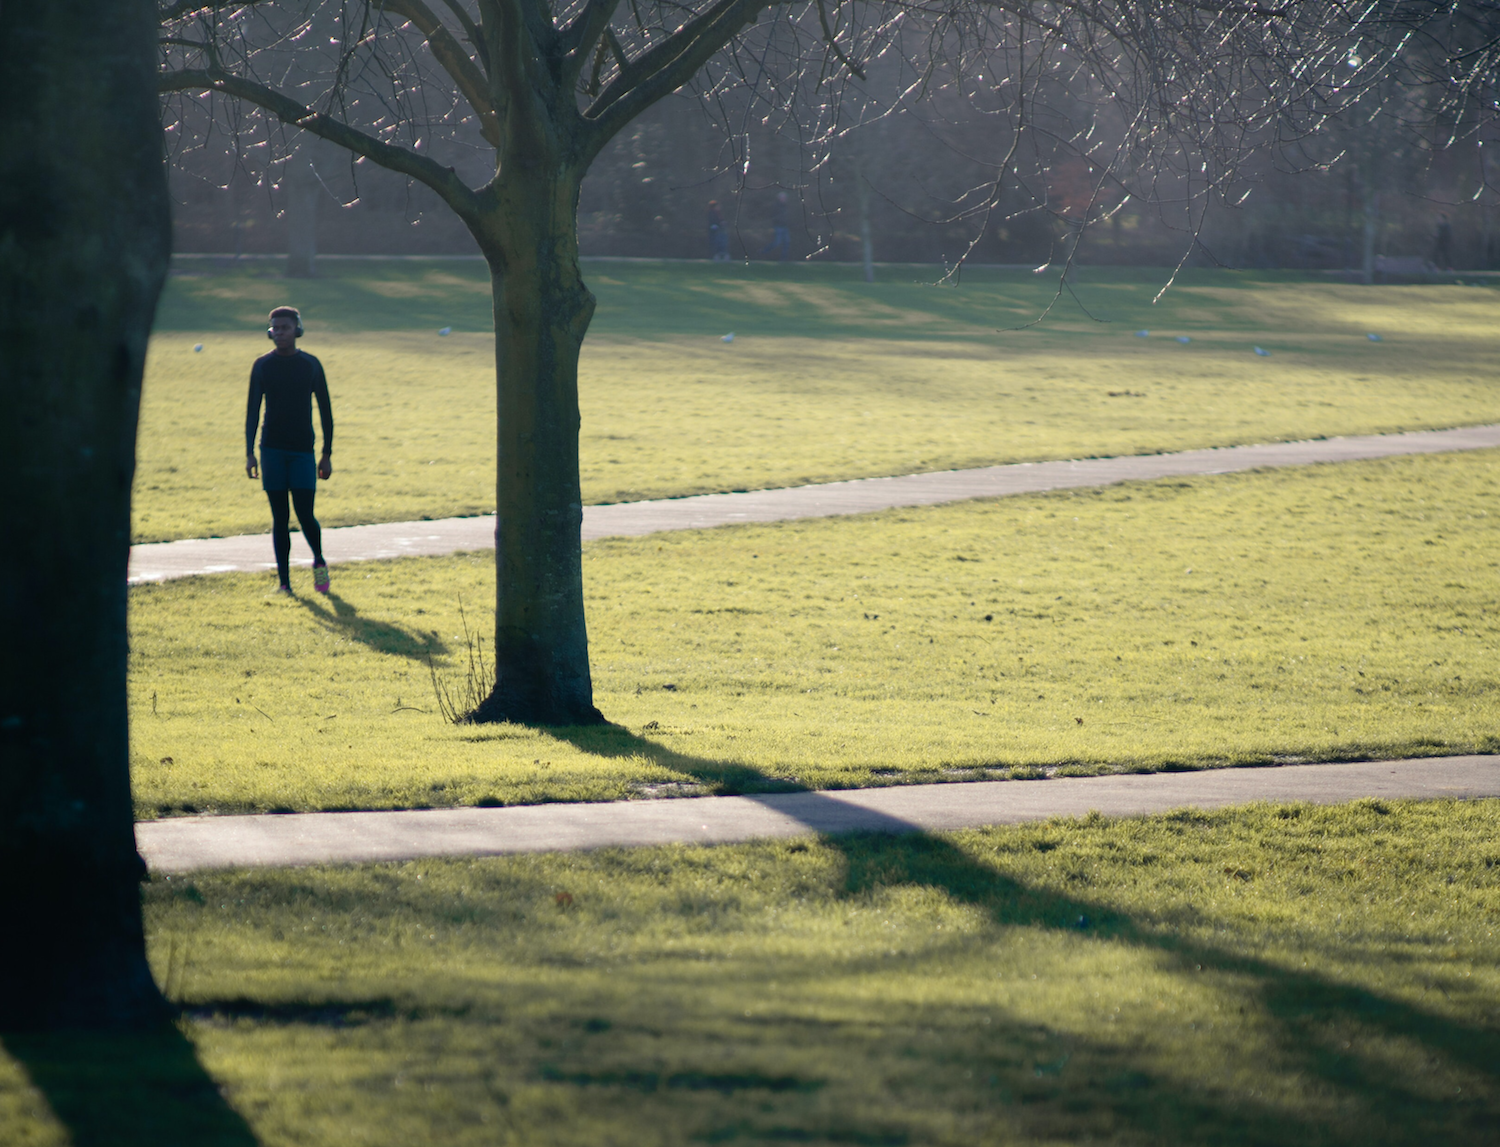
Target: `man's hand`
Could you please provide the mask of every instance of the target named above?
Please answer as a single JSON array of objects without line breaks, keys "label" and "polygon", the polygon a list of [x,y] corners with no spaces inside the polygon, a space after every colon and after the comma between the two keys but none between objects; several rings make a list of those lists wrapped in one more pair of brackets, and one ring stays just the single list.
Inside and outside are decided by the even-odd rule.
[{"label": "man's hand", "polygon": [[320,479],[324,480],[328,480],[331,476],[332,471],[330,454],[323,454],[319,463],[317,472]]},{"label": "man's hand", "polygon": [[259,477],[258,465],[256,457],[253,453],[248,453],[246,457],[245,468],[248,478],[253,480]]}]

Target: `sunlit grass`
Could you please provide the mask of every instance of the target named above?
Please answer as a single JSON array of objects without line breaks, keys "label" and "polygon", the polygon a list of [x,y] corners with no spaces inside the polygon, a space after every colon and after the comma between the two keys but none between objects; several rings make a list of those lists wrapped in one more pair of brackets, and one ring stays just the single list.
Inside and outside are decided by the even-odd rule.
[{"label": "sunlit grass", "polygon": [[[919,268],[892,270],[891,281],[865,285],[848,269],[600,263],[585,269],[601,303],[582,361],[582,481],[585,502],[596,503],[1051,458],[1143,453],[1203,446],[1477,423],[1500,419],[1500,394],[1491,367],[1500,303],[1494,291],[1454,286],[1367,288],[1225,272],[1194,276],[1152,308],[1160,272],[1087,270],[1078,290],[1105,323],[1091,321],[1070,304],[1031,330],[1003,330],[1037,317],[1048,303],[1045,283],[1017,272],[968,272],[960,289],[924,285]],[[330,525],[484,513],[494,509],[494,384],[487,281],[480,264],[457,261],[330,261],[323,279],[292,284],[258,265],[175,277],[163,302],[145,384],[135,496],[136,540],[265,531],[264,496],[241,472],[245,388],[251,361],[270,347],[259,331],[269,307],[288,300],[303,305],[310,333],[302,344],[328,367],[337,423],[334,479],[320,487],[319,516]]]},{"label": "sunlit grass", "polygon": [[1500,540],[1500,452],[1489,451],[1129,485],[855,517],[606,541],[586,547],[585,578],[597,703],[623,729],[564,731],[445,725],[436,714],[426,654],[450,677],[467,661],[457,606],[484,632],[492,615],[491,554],[336,566],[332,597],[275,598],[270,577],[223,575],[131,590],[133,776],[139,813],[412,806],[616,798],[633,794],[853,786],[989,776],[1425,754],[1500,750],[1496,665]]},{"label": "sunlit grass", "polygon": [[[709,849],[688,847],[153,879],[145,898],[153,965],[175,1000],[204,1069],[265,1147],[289,1143],[600,1144],[774,1143],[969,1144],[1386,1144],[1487,1142],[1500,1119],[1500,973],[1493,954],[1500,917],[1500,802],[1361,802],[1329,808],[1289,805],[1122,820],[1095,818],[927,837],[843,837]],[[62,1045],[30,1042],[13,1051],[59,1097],[159,1090],[167,1110],[184,1084],[150,1080],[151,1064],[117,1056],[104,1071]],[[61,1129],[12,1063],[0,1055],[0,1135],[8,1142],[61,1143]],[[118,1124],[111,1143],[150,1142]]]}]

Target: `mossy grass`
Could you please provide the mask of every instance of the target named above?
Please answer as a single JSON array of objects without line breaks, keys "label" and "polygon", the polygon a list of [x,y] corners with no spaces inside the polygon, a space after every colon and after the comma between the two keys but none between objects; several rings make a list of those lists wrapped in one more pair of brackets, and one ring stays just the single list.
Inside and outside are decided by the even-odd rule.
[{"label": "mossy grass", "polygon": [[[1160,270],[1085,269],[1076,288],[1089,313],[1069,302],[1029,329],[1051,298],[1044,280],[1022,272],[973,268],[957,288],[932,286],[932,268],[890,268],[881,282],[866,285],[852,268],[600,262],[585,268],[600,303],[581,363],[583,495],[595,503],[1044,459],[1155,452],[1205,446],[1447,426],[1500,420],[1490,349],[1500,306],[1495,290],[1455,286],[1362,288],[1284,274],[1194,272],[1152,307],[1166,274]],[[488,277],[481,263],[458,260],[324,260],[319,279],[291,284],[267,261],[230,266],[182,259],[161,304],[143,395],[133,533],[138,541],[265,531],[268,515],[257,484],[244,480],[240,447],[248,365],[269,347],[260,331],[270,307],[289,300],[304,307],[309,333],[302,344],[328,367],[337,420],[334,478],[319,490],[320,518],[331,525],[483,513],[494,509],[494,382]]]},{"label": "mossy grass", "polygon": [[[151,955],[204,1072],[263,1147],[297,1143],[598,1144],[780,1143],[929,1145],[1099,1143],[1170,1145],[1484,1143],[1500,1120],[1500,974],[1494,956],[1500,913],[1500,803],[1360,801],[1335,807],[1284,805],[1117,820],[1099,817],[940,835],[830,837],[710,849],[686,847],[152,879],[144,894]],[[30,1069],[43,1055],[7,1040],[0,1062],[0,1138],[42,1145],[64,1140],[44,1104],[88,1085],[96,1096],[125,1086],[179,1105],[185,1084],[145,1058],[78,1065],[53,1047],[47,1076]],[[119,1127],[110,1143],[148,1142]]]},{"label": "mossy grass", "polygon": [[603,541],[586,547],[585,577],[597,702],[617,727],[589,730],[450,725],[438,717],[428,664],[453,677],[468,666],[458,607],[480,616],[494,594],[489,553],[335,566],[332,596],[275,597],[269,576],[217,575],[131,590],[133,776],[138,814],[472,805],[877,784],[1500,750],[1500,690],[1495,677],[1500,553],[1500,452],[1485,451],[1126,485],[843,518]]}]

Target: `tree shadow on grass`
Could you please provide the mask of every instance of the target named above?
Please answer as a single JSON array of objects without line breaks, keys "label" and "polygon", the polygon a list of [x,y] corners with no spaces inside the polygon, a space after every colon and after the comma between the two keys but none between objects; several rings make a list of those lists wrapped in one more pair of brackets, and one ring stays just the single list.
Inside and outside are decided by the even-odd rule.
[{"label": "tree shadow on grass", "polygon": [[[941,888],[953,901],[979,907],[1000,926],[1042,927],[1125,944],[1157,953],[1168,971],[1181,976],[1208,974],[1232,977],[1247,1006],[1256,1005],[1270,1021],[1281,1074],[1316,1080],[1322,1089],[1354,1101],[1360,1120],[1280,1136],[1280,1142],[1410,1142],[1415,1135],[1445,1131],[1452,1141],[1479,1141],[1481,1129],[1500,1118],[1493,1090],[1500,1085],[1500,1032],[1479,1023],[1461,1021],[1306,969],[1299,970],[1192,939],[1161,927],[1149,927],[1105,903],[1028,885],[985,865],[944,840],[914,830],[904,835],[863,833],[832,840],[847,861],[847,890],[852,896],[896,885]],[[1426,1058],[1478,1074],[1489,1084],[1490,1094],[1461,1104],[1450,1097],[1440,1098],[1402,1068],[1358,1047],[1340,1048],[1348,1031],[1366,1036],[1422,1045]]]},{"label": "tree shadow on grass", "polygon": [[[430,656],[447,655],[448,647],[435,632],[426,633],[360,616],[355,606],[331,591],[323,600],[301,596],[296,599],[325,630],[357,642],[377,652],[424,661]],[[324,599],[332,608],[324,606]]]},{"label": "tree shadow on grass", "polygon": [[219,1088],[199,1062],[194,1046],[173,1023],[164,1021],[148,1030],[132,1032],[67,1032],[7,1034],[0,1038],[5,1050],[23,1067],[32,1084],[43,1093],[53,1114],[67,1128],[72,1147],[163,1147],[180,1144],[195,1147],[254,1147],[259,1142],[244,1119],[226,1101]]},{"label": "tree shadow on grass", "polygon": [[[979,907],[998,926],[1049,929],[1153,951],[1175,975],[1216,974],[1233,978],[1245,1000],[1271,1020],[1280,1073],[1315,1081],[1317,1089],[1340,1096],[1363,1116],[1357,1119],[1302,1124],[1283,1107],[1266,1106],[1260,1116],[1239,1102],[1232,1109],[1180,1093],[1181,1081],[1126,1087],[1116,1096],[1107,1088],[1091,1098],[1156,1142],[1359,1143],[1412,1141],[1417,1136],[1448,1135],[1450,1141],[1482,1141],[1484,1127],[1500,1126],[1500,1032],[1479,1022],[1465,1022],[1377,992],[1186,937],[1167,928],[1148,925],[1102,901],[1023,883],[900,817],[869,810],[746,765],[695,758],[611,725],[602,729],[548,729],[581,750],[603,756],[642,756],[723,792],[737,792],[799,822],[841,853],[846,867],[846,894],[856,896],[900,886],[937,888],[954,902]],[[1487,1083],[1489,1094],[1465,1099],[1439,1098],[1405,1069],[1334,1036],[1335,1030],[1420,1046],[1429,1060],[1476,1074]],[[1162,1088],[1171,1096],[1171,1112],[1162,1109]]]},{"label": "tree shadow on grass", "polygon": [[584,753],[603,758],[642,757],[663,768],[682,773],[719,795],[804,792],[808,787],[793,778],[771,776],[759,768],[732,761],[715,761],[681,752],[638,735],[621,726],[608,724],[599,726],[539,727],[540,731],[571,744]]}]

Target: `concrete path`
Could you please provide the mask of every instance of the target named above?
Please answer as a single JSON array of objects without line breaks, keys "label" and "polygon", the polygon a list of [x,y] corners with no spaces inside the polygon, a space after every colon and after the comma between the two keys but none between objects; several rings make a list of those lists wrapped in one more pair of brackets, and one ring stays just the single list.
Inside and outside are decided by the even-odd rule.
[{"label": "concrete path", "polygon": [[[1219,474],[1255,469],[1500,447],[1500,424],[1437,431],[1365,436],[1199,450],[1168,454],[1022,464],[886,478],[865,479],[747,493],[720,494],[585,507],[582,533],[585,540],[737,524],[822,517],[1176,476]],[[324,529],[324,551],[332,563],[487,549],[494,546],[494,516]],[[261,571],[273,568],[269,534],[139,545],[131,548],[130,581],[134,583],[229,571]]]},{"label": "concrete path", "polygon": [[1358,798],[1500,798],[1500,755],[1024,781],[964,783],[746,796],[413,811],[173,818],[137,824],[137,844],[152,871],[167,873],[240,866],[271,867],[401,860],[445,856],[475,856],[672,843],[721,844],[756,839],[854,831],[913,832],[1018,823],[1097,810],[1108,815],[1137,815],[1184,807],[1212,808],[1255,801],[1300,801],[1327,804]]}]

